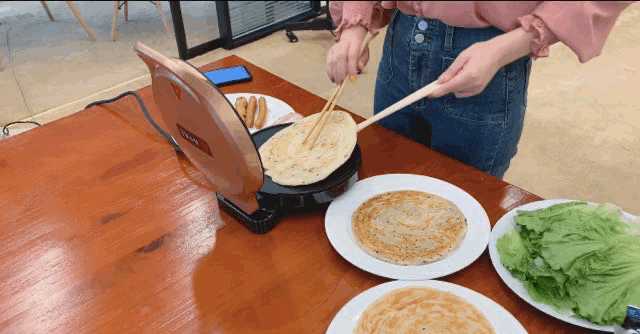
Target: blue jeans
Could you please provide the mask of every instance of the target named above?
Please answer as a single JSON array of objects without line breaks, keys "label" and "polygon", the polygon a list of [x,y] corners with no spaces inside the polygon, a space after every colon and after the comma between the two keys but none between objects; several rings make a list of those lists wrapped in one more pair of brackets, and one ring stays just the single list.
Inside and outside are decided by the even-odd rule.
[{"label": "blue jeans", "polygon": [[[424,99],[380,121],[381,125],[426,145],[433,149],[497,177],[502,178],[509,166],[510,161],[517,151],[517,145],[521,135],[526,107],[528,79],[531,67],[530,57],[523,57],[500,69],[481,94],[465,98],[457,98],[452,94],[435,99]],[[397,101],[438,78],[441,73],[446,70],[460,52],[477,42],[488,40],[503,33],[495,28],[462,28],[449,26],[438,20],[409,16],[397,11],[389,26],[384,44],[383,55],[379,65],[375,90],[374,113],[378,113]]]}]

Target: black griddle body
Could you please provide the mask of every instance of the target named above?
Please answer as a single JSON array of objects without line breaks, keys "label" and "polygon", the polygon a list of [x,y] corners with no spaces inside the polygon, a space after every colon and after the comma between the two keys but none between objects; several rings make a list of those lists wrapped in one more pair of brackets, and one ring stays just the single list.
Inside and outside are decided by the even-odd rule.
[{"label": "black griddle body", "polygon": [[[324,207],[333,200],[348,190],[358,179],[357,173],[361,164],[361,152],[357,143],[350,158],[327,178],[314,184],[293,187],[280,185],[274,182],[269,175],[264,175],[263,185],[256,195],[259,205],[259,209],[252,213],[247,213],[238,207],[234,203],[217,192],[217,198],[222,208],[239,220],[251,231],[258,234],[263,234],[273,229],[281,217],[288,214],[312,210]],[[252,139],[257,149],[276,133],[290,124],[281,124],[262,129],[252,135]]]}]

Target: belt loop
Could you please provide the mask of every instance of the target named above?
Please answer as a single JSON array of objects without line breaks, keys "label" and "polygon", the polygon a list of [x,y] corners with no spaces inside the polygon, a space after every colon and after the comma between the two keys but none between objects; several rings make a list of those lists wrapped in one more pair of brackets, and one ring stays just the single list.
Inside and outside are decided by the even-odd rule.
[{"label": "belt loop", "polygon": [[445,51],[449,52],[453,50],[453,45],[454,31],[455,27],[445,24],[445,30],[444,47],[444,51]]}]

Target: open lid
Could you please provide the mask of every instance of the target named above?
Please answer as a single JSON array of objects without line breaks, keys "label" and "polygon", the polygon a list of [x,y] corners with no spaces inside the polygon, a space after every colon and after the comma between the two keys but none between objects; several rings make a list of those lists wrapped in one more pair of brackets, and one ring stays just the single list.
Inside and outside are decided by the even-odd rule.
[{"label": "open lid", "polygon": [[152,78],[152,88],[156,105],[170,133],[188,158],[205,176],[213,184],[214,189],[246,212],[251,213],[258,209],[256,194],[263,184],[263,171],[258,152],[247,129],[225,96],[200,72],[189,64],[181,60],[169,58],[139,42],[133,47],[139,57],[147,64]]}]

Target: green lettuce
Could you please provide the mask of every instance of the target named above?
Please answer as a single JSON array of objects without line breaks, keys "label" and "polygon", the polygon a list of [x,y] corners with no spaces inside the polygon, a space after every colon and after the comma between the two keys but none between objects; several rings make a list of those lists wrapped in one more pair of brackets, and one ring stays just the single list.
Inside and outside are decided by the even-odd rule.
[{"label": "green lettuce", "polygon": [[635,227],[624,221],[619,210],[607,205],[592,205],[582,202],[569,202],[534,211],[519,212],[515,219],[516,229],[502,236],[496,244],[503,265],[517,278],[522,281],[533,300],[551,305],[561,311],[569,311],[596,324],[610,325],[623,323],[627,305],[633,304],[640,305],[640,238]]}]

